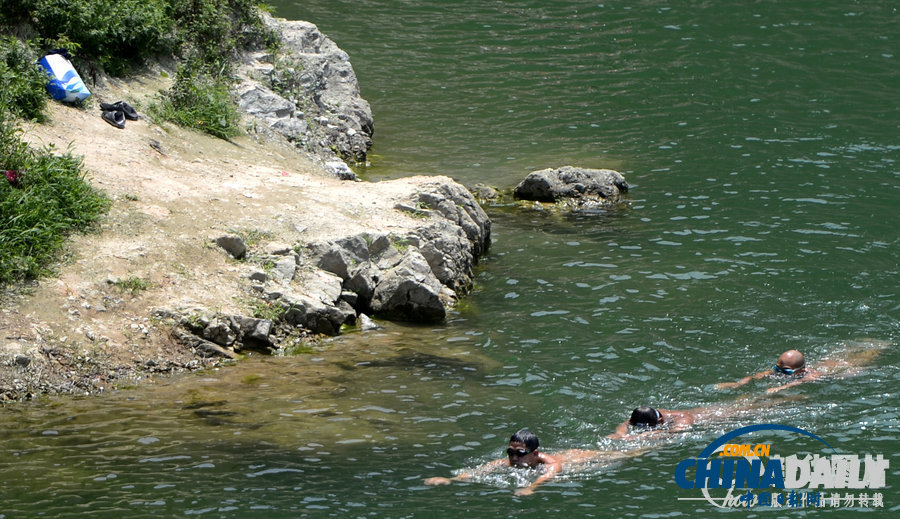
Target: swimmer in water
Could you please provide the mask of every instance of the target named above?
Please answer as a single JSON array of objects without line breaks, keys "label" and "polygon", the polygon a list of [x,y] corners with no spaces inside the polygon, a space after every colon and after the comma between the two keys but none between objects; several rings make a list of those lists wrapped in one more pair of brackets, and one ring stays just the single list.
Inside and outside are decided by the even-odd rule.
[{"label": "swimmer in water", "polygon": [[639,451],[634,451],[630,453],[615,451],[598,451],[573,449],[564,451],[551,455],[539,451],[539,439],[534,433],[527,429],[521,429],[511,436],[507,450],[507,457],[495,460],[450,478],[440,477],[433,477],[425,480],[425,485],[446,485],[456,481],[462,481],[470,479],[477,475],[491,472],[506,467],[510,467],[522,469],[541,469],[542,473],[535,481],[528,486],[517,490],[516,495],[531,495],[538,486],[556,476],[562,471],[564,466],[579,464],[585,464],[595,461],[606,461],[636,455]]},{"label": "swimmer in water", "polygon": [[615,433],[609,435],[608,438],[617,439],[632,438],[644,433],[673,432],[679,432],[689,429],[698,418],[702,418],[705,413],[713,411],[702,408],[680,411],[658,409],[647,406],[642,406],[633,410],[630,418],[617,427]]},{"label": "swimmer in water", "polygon": [[767,377],[778,376],[794,377],[791,381],[776,387],[768,388],[767,393],[774,393],[803,383],[817,380],[825,376],[838,376],[843,377],[856,375],[882,351],[883,347],[860,349],[852,351],[846,351],[844,358],[825,358],[814,366],[807,366],[806,359],[800,351],[794,349],[786,351],[779,356],[772,370],[763,371],[743,378],[735,382],[728,382],[717,384],[715,389],[723,389],[740,387],[754,380]]},{"label": "swimmer in water", "polygon": [[653,435],[677,433],[689,430],[696,422],[706,422],[719,421],[746,413],[752,413],[755,417],[760,408],[769,407],[769,403],[756,400],[740,405],[736,402],[695,408],[686,410],[674,410],[660,409],[647,406],[639,407],[633,410],[628,420],[618,425],[614,433],[606,437],[612,439],[629,439]]}]

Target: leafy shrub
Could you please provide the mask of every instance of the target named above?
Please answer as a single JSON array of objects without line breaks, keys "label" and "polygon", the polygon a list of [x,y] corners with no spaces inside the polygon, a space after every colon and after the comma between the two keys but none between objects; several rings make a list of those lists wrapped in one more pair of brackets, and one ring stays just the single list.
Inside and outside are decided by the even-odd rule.
[{"label": "leafy shrub", "polygon": [[239,133],[238,125],[240,117],[230,93],[232,84],[232,63],[239,49],[255,44],[272,45],[277,37],[265,27],[257,11],[259,0],[169,0],[169,13],[178,28],[181,39],[184,64],[178,69],[173,87],[162,95],[160,100],[151,107],[152,112],[164,119],[226,139]]},{"label": "leafy shrub", "polygon": [[230,82],[227,78],[209,72],[206,67],[180,66],[173,86],[167,91],[161,94],[158,101],[150,106],[151,112],[164,119],[186,127],[194,128],[220,138],[227,139],[239,133],[238,126],[240,116],[231,97]]},{"label": "leafy shrub", "polygon": [[236,50],[255,44],[272,44],[277,37],[265,27],[258,13],[258,9],[262,2],[258,0],[168,0],[171,16],[179,30],[188,59],[208,65],[227,63],[229,58],[233,58]]},{"label": "leafy shrub", "polygon": [[114,75],[123,75],[132,63],[140,63],[149,56],[174,49],[173,25],[166,13],[167,0],[20,0],[21,9],[29,15],[26,21],[32,24],[39,37],[49,40],[65,39],[78,45],[79,51],[77,57],[84,61],[96,63],[104,70]]},{"label": "leafy shrub", "polygon": [[11,180],[0,176],[0,285],[38,276],[45,272],[49,264],[57,258],[65,238],[70,232],[87,230],[110,206],[108,198],[94,190],[85,180],[81,158],[67,153],[60,156],[54,155],[49,148],[34,150],[21,140],[18,130],[8,118],[6,95],[0,93],[0,169],[12,171]]},{"label": "leafy shrub", "polygon": [[27,45],[11,37],[0,37],[0,75],[3,79],[6,99],[6,105],[13,114],[26,119],[35,119],[41,121],[45,119],[43,112],[46,105],[47,95],[45,85],[48,77],[45,71],[36,64],[37,56]]}]

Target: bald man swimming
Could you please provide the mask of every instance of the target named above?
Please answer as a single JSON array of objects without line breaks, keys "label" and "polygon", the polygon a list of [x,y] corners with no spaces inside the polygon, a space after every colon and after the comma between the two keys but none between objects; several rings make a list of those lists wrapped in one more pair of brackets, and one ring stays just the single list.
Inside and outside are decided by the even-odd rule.
[{"label": "bald man swimming", "polygon": [[778,358],[772,370],[763,371],[743,378],[735,382],[728,382],[717,384],[715,389],[724,389],[740,387],[756,379],[775,376],[794,378],[787,383],[767,389],[767,393],[774,393],[803,383],[817,380],[825,376],[842,377],[856,375],[884,349],[886,342],[869,339],[868,344],[878,346],[873,348],[858,348],[843,351],[843,358],[825,358],[811,367],[807,365],[806,359],[802,353],[795,349],[785,351]]}]

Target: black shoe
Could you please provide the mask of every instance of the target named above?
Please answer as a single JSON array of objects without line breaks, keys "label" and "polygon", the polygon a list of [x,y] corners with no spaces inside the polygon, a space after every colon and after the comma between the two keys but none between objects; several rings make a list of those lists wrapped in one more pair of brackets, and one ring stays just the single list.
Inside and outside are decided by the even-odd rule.
[{"label": "black shoe", "polygon": [[101,109],[107,111],[121,111],[128,120],[138,120],[139,116],[135,109],[130,105],[123,101],[119,101],[112,104],[104,103],[100,103]]},{"label": "black shoe", "polygon": [[110,124],[120,129],[124,129],[125,125],[125,116],[122,111],[114,110],[103,110],[101,117]]}]

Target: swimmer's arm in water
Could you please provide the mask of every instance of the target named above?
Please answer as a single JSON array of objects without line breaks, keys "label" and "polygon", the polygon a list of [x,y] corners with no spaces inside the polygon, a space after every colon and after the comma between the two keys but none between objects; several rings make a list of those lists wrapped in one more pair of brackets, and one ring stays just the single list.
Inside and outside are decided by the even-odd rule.
[{"label": "swimmer's arm in water", "polygon": [[753,380],[759,379],[769,375],[773,372],[770,370],[768,371],[763,371],[743,378],[735,382],[726,382],[720,383],[715,386],[716,389],[727,389],[739,387],[744,385],[748,383]]},{"label": "swimmer's arm in water", "polygon": [[615,432],[607,436],[607,438],[614,439],[624,439],[630,437],[629,432],[629,424],[627,420],[617,426]]},{"label": "swimmer's arm in water", "polygon": [[781,386],[770,388],[766,391],[769,395],[780,391],[806,382],[810,382],[822,377],[822,373],[818,371],[814,371],[810,370],[808,373],[801,378],[792,381],[788,383]]},{"label": "swimmer's arm in water", "polygon": [[608,435],[607,438],[612,439],[623,439],[621,440],[633,439],[652,436],[671,432],[671,429],[637,429],[631,430],[628,421],[627,421],[617,426],[616,431],[612,434]]},{"label": "swimmer's arm in water", "polygon": [[492,471],[500,467],[509,466],[509,462],[507,458],[501,458],[475,468],[470,471],[461,473],[451,478],[441,477],[433,477],[425,479],[425,484],[434,486],[450,484],[455,481],[463,481],[474,477],[477,473],[488,472]]},{"label": "swimmer's arm in water", "polygon": [[538,486],[556,476],[562,469],[562,463],[557,459],[541,452],[541,462],[544,473],[528,486],[520,489],[515,492],[515,495],[522,496],[531,495]]}]

